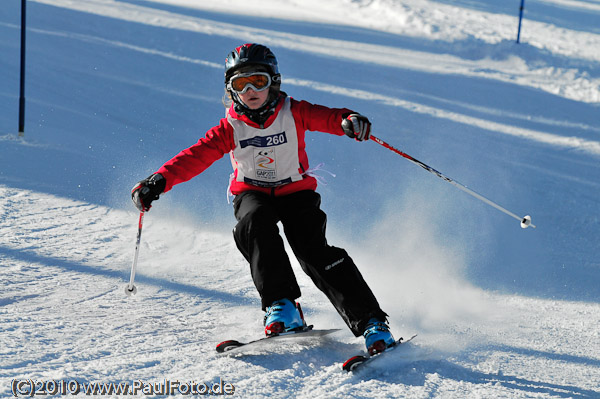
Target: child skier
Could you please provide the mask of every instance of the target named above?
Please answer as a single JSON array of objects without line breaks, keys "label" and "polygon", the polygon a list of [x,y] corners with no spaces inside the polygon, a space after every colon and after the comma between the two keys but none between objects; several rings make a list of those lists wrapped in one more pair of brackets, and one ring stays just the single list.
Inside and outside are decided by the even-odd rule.
[{"label": "child skier", "polygon": [[394,342],[383,311],[353,261],[344,249],[328,245],[325,237],[326,215],[320,208],[320,195],[316,193],[317,181],[309,173],[308,159],[305,150],[305,132],[309,130],[348,136],[359,141],[368,140],[370,133],[370,123],[367,118],[348,109],[334,109],[293,99],[280,90],[281,77],[275,55],[265,46],[258,44],[244,44],[230,53],[225,61],[225,76],[226,98],[232,102],[224,118],[195,144],[179,153],[150,176],[136,184],[132,190],[132,199],[139,211],[148,211],[153,201],[177,184],[187,181],[204,171],[215,161],[229,152],[234,172],[230,183],[235,217],[238,222],[233,232],[236,245],[249,263],[252,277],[260,296],[265,317],[265,333],[269,335],[306,327],[299,304],[295,302],[301,294],[277,226],[281,221],[287,239],[302,268],[320,290],[324,292],[355,336],[364,335],[367,349],[371,354],[382,351]]}]

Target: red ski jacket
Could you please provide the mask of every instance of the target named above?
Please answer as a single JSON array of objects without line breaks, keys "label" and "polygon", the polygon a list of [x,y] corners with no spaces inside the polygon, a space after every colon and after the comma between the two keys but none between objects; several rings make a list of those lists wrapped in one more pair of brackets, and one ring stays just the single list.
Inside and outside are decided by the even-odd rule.
[{"label": "red ski jacket", "polygon": [[[166,180],[165,192],[171,190],[175,185],[189,180],[206,170],[211,164],[220,159],[226,154],[231,153],[234,173],[230,188],[232,194],[236,195],[249,190],[261,191],[275,196],[286,195],[303,190],[316,190],[317,182],[315,178],[306,174],[309,169],[308,159],[305,149],[305,131],[319,131],[334,134],[339,136],[344,135],[341,125],[342,115],[353,111],[346,109],[329,108],[304,101],[297,101],[290,97],[290,109],[294,120],[298,146],[299,172],[302,176],[301,180],[278,185],[271,187],[265,187],[243,181],[237,181],[237,163],[233,158],[233,153],[240,144],[236,142],[233,126],[226,117],[221,119],[219,125],[212,128],[197,143],[182,151],[162,166],[156,173],[160,173]],[[230,117],[256,129],[266,129],[275,121],[285,102],[286,96],[282,94],[274,112],[263,126],[259,126],[244,115],[237,114],[232,105],[226,114]]]}]

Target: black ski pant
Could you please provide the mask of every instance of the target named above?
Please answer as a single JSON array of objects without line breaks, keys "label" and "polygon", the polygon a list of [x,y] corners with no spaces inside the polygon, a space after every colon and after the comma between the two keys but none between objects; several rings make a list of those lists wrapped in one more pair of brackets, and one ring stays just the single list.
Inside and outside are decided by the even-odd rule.
[{"label": "black ski pant", "polygon": [[256,191],[249,191],[239,194],[233,201],[235,216],[238,222],[234,230],[234,236],[237,246],[249,263],[252,277],[261,298],[263,311],[276,300],[287,298],[293,301],[302,296],[282,240],[277,223],[281,221],[288,242],[303,269],[316,285],[329,299],[355,336],[361,335],[369,319],[375,317],[384,321],[387,314],[381,310],[377,301],[355,264],[344,249],[328,245],[325,237],[326,223],[326,215],[320,208],[321,196],[310,189],[285,196],[274,196]]}]

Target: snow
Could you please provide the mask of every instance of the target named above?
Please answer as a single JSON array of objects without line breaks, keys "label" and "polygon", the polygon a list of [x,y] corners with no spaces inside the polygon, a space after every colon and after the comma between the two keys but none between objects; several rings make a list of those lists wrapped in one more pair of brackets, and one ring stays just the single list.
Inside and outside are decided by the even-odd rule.
[{"label": "snow", "polygon": [[[519,1],[452,0],[211,1],[195,0],[32,0],[28,1],[26,131],[23,138],[17,136],[20,2],[6,2],[0,10],[0,309],[0,397],[10,397],[13,380],[76,380],[82,382],[193,381],[210,385],[221,381],[235,386],[234,397],[389,398],[600,398],[600,261],[600,162],[600,2],[595,0],[527,0],[519,46],[515,43]],[[517,221],[471,197],[375,143],[361,143],[316,132],[306,135],[311,166],[324,162],[326,184],[320,184],[331,243],[347,248],[376,294],[397,337],[419,334],[410,344],[353,375],[340,371],[343,360],[362,351],[363,343],[352,336],[330,304],[295,263],[306,319],[317,327],[343,329],[322,341],[239,356],[218,356],[213,347],[224,339],[250,340],[262,335],[262,311],[245,262],[230,237],[235,220],[225,194],[231,166],[225,157],[200,176],[163,196],[145,218],[134,297],[125,296],[134,248],[138,216],[129,199],[130,188],[182,149],[192,144],[223,115],[223,59],[232,48],[251,40],[269,45],[279,58],[284,90],[297,99],[358,110],[371,118],[375,135],[519,215],[530,214],[537,229],[521,229]]]}]

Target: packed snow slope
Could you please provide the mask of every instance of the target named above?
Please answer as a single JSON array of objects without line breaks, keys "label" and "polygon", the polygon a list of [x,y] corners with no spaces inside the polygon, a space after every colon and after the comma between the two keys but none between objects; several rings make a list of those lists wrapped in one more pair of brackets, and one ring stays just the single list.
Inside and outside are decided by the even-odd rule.
[{"label": "packed snow slope", "polygon": [[[26,133],[17,136],[19,76],[20,1],[4,1],[0,10],[0,389],[0,397],[12,396],[13,380],[94,382],[173,381],[233,384],[236,397],[387,398],[600,398],[600,104],[600,0],[527,0],[520,44],[515,44],[519,1],[461,0],[204,1],[200,0],[29,0],[27,18]],[[227,157],[193,180],[164,195],[146,216],[136,279],[138,295],[125,297],[139,216],[128,199],[131,186],[198,139],[223,116],[223,62],[228,52],[246,41],[267,44],[277,55],[283,77],[282,89],[295,98],[336,107],[349,107],[369,116],[377,136],[517,214],[530,214],[537,228],[522,230],[516,221],[373,142],[362,143],[317,132],[306,134],[311,166],[322,164],[324,181],[319,188],[329,220],[329,242],[348,249],[389,315],[395,336],[420,336],[382,361],[352,375],[341,372],[341,362],[362,350],[362,340],[352,336],[325,298],[296,267],[306,319],[319,328],[343,329],[320,342],[275,346],[272,351],[233,357],[217,356],[213,346],[225,339],[249,340],[262,335],[262,311],[246,265],[230,237],[235,221],[225,195],[231,166]]]}]

